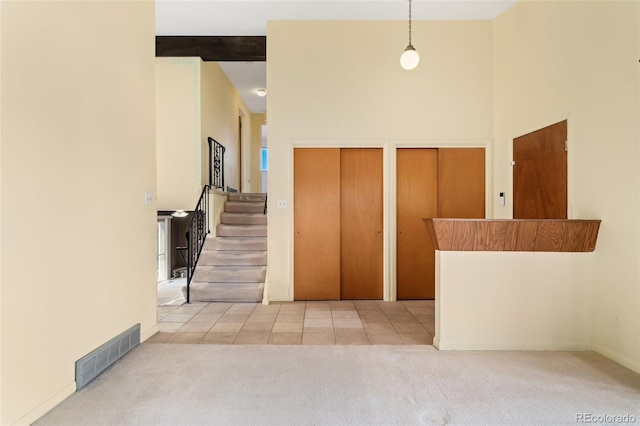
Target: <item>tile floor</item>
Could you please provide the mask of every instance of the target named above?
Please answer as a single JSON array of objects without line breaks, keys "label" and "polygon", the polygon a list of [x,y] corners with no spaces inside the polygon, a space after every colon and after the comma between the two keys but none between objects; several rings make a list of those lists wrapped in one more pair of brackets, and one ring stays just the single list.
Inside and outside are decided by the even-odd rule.
[{"label": "tile floor", "polygon": [[431,345],[433,340],[435,317],[433,300],[392,302],[358,301],[275,302],[269,305],[254,303],[196,303],[180,306],[158,306],[159,332],[146,341],[150,343],[234,344],[276,344],[365,345],[389,344],[398,345]]}]

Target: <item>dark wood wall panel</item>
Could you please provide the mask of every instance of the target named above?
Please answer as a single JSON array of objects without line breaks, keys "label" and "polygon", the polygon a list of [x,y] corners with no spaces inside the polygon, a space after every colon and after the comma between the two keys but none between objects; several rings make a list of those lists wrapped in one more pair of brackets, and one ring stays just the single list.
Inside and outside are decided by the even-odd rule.
[{"label": "dark wood wall panel", "polygon": [[201,57],[203,61],[266,61],[266,36],[156,36],[156,57]]},{"label": "dark wood wall panel", "polygon": [[515,162],[513,169],[514,195],[513,218],[518,219],[567,219],[567,154],[566,150],[567,132],[567,120],[561,122],[517,138],[513,142],[513,158]]},{"label": "dark wood wall panel", "polygon": [[500,220],[466,219],[424,219],[428,232],[436,249],[443,251],[533,251],[556,252],[589,252],[595,249],[600,220],[542,220],[528,219]]}]

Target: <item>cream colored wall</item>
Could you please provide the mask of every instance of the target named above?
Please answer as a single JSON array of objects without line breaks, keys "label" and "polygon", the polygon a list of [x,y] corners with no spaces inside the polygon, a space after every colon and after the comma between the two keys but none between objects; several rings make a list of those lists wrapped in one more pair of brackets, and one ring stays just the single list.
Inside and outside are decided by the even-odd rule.
[{"label": "cream colored wall", "polygon": [[193,210],[203,186],[202,174],[208,175],[208,170],[202,166],[207,150],[202,151],[201,140],[201,110],[204,110],[204,102],[201,108],[201,58],[156,58],[156,130],[158,210]]},{"label": "cream colored wall", "polygon": [[[291,300],[293,296],[293,199],[293,146],[310,146],[379,147],[384,149],[384,190],[385,206],[384,243],[385,299],[395,298],[395,148],[411,146],[485,146],[490,157],[493,128],[492,101],[492,26],[490,22],[414,22],[413,43],[422,57],[419,67],[409,73],[399,66],[399,57],[406,46],[406,23],[391,21],[273,21],[268,23],[267,37],[269,60],[267,64],[269,127],[269,227],[269,300]],[[287,200],[288,208],[276,209],[277,200]]]},{"label": "cream colored wall", "polygon": [[266,122],[266,114],[251,114],[251,134],[250,157],[250,191],[248,192],[258,193],[262,192],[262,182],[261,161],[262,127]]},{"label": "cream colored wall", "polygon": [[238,135],[238,118],[241,110],[246,116],[245,121],[246,126],[245,133],[246,144],[250,144],[250,133],[251,119],[249,111],[240,98],[237,92],[220,66],[214,62],[202,62],[202,88],[201,92],[202,106],[202,114],[201,118],[202,128],[202,148],[204,153],[202,162],[203,172],[203,183],[208,181],[208,161],[206,156],[208,152],[207,137],[212,137],[226,148],[224,160],[225,176],[225,189],[229,186],[240,190]]},{"label": "cream colored wall", "polygon": [[569,192],[570,218],[601,218],[602,224],[593,261],[593,332],[592,347],[597,351],[636,371],[640,371],[640,217],[640,133],[638,125],[640,114],[640,82],[638,64],[640,53],[640,3],[636,2],[519,2],[494,21],[495,154],[494,169],[495,191],[506,191],[509,201],[506,208],[493,204],[497,217],[511,217],[512,182],[509,162],[512,154],[512,138],[568,118]]},{"label": "cream colored wall", "polygon": [[[1,268],[2,260],[2,203],[3,198],[2,195],[2,149],[2,86],[2,49],[0,49],[0,266]],[[0,424],[4,418],[2,405],[3,397],[2,386],[3,380],[2,365],[0,361]],[[2,330],[4,329],[2,317],[0,312],[0,354],[2,354],[3,339],[2,338]],[[0,3],[0,47],[2,44],[2,3]],[[2,305],[2,274],[0,270],[0,308]]]},{"label": "cream colored wall", "polygon": [[[225,186],[239,187],[238,115],[240,111],[249,116],[248,110],[220,66],[214,62],[204,62],[199,58],[156,58],[156,93],[157,139],[158,153],[157,157],[158,169],[158,210],[193,209],[204,186],[209,180],[208,137],[212,137],[225,147]],[[248,129],[245,133],[249,145],[251,133]],[[245,120],[250,127],[250,116]]]},{"label": "cream colored wall", "polygon": [[96,2],[43,2],[3,1],[0,26],[2,37],[2,82],[1,245],[12,249],[3,251],[0,258],[2,335],[0,356],[2,399],[2,424],[29,424],[75,390],[74,367],[75,361],[136,323],[141,323],[143,340],[156,331],[156,204],[145,205],[145,192],[155,195],[154,4],[150,1]]},{"label": "cream colored wall", "polygon": [[489,252],[443,252],[437,251],[437,289],[436,310],[438,314],[434,344],[442,350],[586,350],[590,348],[592,331],[591,318],[593,289],[591,277],[594,267],[595,253]]}]

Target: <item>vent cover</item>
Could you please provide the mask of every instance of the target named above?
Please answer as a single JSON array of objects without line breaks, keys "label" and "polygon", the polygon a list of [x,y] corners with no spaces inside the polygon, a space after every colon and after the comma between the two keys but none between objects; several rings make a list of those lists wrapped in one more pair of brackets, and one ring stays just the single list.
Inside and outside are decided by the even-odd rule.
[{"label": "vent cover", "polygon": [[78,390],[85,386],[102,372],[126,354],[130,350],[140,343],[140,325],[139,323],[117,336],[77,361],[76,362],[76,389]]}]

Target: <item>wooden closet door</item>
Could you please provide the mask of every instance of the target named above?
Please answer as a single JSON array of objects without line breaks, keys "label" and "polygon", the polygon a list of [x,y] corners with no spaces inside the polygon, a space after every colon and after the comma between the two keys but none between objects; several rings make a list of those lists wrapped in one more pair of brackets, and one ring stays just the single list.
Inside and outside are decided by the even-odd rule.
[{"label": "wooden closet door", "polygon": [[433,299],[435,295],[435,250],[422,219],[437,217],[438,149],[419,149],[409,148],[397,150],[397,299]]},{"label": "wooden closet door", "polygon": [[382,149],[341,149],[341,185],[341,223],[340,227],[341,249],[341,290],[340,294],[342,299],[382,299],[383,291],[383,184],[382,174],[383,170]]},{"label": "wooden closet door", "polygon": [[485,218],[485,148],[438,148],[438,218]]},{"label": "wooden closet door", "polygon": [[294,153],[294,300],[336,300],[340,298],[340,180],[340,149],[295,148]]}]

